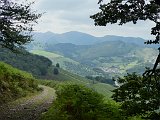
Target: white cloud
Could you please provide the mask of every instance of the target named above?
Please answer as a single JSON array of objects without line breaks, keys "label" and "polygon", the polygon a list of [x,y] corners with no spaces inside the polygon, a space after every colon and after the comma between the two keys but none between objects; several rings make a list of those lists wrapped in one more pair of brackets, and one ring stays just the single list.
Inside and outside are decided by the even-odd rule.
[{"label": "white cloud", "polygon": [[43,32],[47,31],[51,31],[57,33],[61,33],[71,31],[79,31],[89,33],[96,36],[111,35],[131,36],[142,37],[148,39],[153,37],[150,34],[150,30],[153,25],[154,25],[152,22],[148,21],[142,22],[138,22],[138,24],[134,25],[131,23],[122,26],[114,25],[108,25],[105,27],[100,27],[94,26],[94,24],[93,20],[89,18],[89,16],[97,12],[98,10],[99,5],[97,5],[97,0],[36,0],[35,2],[34,9],[36,9],[40,12],[46,12],[40,20],[39,24],[37,25],[36,26],[37,31],[43,31]]},{"label": "white cloud", "polygon": [[41,0],[39,1],[40,0],[35,1],[39,4],[37,5],[40,9],[50,11],[56,11],[60,10],[71,11],[73,12],[81,10],[90,8],[91,7],[95,8],[96,5],[97,7],[97,0]]}]

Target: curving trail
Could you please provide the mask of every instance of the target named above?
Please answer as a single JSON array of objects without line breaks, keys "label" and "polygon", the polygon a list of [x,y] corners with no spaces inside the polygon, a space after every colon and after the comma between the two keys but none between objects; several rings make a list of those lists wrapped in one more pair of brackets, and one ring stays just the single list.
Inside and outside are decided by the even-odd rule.
[{"label": "curving trail", "polygon": [[34,96],[23,98],[21,98],[9,104],[8,104],[1,106],[0,107],[0,120],[38,120],[43,112],[47,111],[50,106],[52,103],[55,96],[55,90],[52,88],[45,86],[40,85],[43,89],[44,90],[40,93]]}]

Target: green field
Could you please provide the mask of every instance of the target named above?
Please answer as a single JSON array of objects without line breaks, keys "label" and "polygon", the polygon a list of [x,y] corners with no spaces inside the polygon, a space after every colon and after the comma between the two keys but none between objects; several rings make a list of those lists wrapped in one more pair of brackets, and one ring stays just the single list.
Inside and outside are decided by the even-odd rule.
[{"label": "green field", "polygon": [[80,64],[80,63],[69,58],[61,55],[56,54],[56,53],[44,51],[42,50],[33,50],[29,52],[31,52],[31,53],[39,55],[46,57],[51,60],[53,65],[56,65],[56,63],[59,63],[61,68],[62,68],[70,72],[83,76],[93,75],[97,75],[99,73],[97,73],[90,67]]},{"label": "green field", "polygon": [[79,63],[69,58],[67,58],[61,55],[51,52],[44,51],[42,50],[31,50],[30,52],[34,54],[40,55],[46,57],[50,59],[54,65],[57,63],[58,63],[63,67],[65,67],[64,62],[70,62],[74,64],[79,64]]}]

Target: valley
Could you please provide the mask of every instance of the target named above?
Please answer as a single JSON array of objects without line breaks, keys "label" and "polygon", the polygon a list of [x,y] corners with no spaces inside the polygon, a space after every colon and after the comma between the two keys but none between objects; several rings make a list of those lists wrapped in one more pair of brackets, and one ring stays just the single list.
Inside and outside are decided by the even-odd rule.
[{"label": "valley", "polygon": [[[158,54],[158,50],[156,50],[156,46],[148,46],[144,44],[145,39],[130,37],[113,36],[95,37],[87,34],[76,32],[70,32],[62,34],[52,34],[50,31],[50,38],[44,37],[46,33],[42,33],[43,37],[39,38],[34,41],[34,46],[31,42],[32,48],[29,48],[30,52],[36,54],[41,55],[47,57],[51,60],[53,64],[60,63],[61,67],[64,69],[82,76],[104,76],[108,79],[117,78],[115,77],[126,75],[124,74],[129,73],[136,72],[142,74],[146,67],[152,68],[156,58]],[[44,46],[39,48],[39,45]],[[81,39],[81,45],[79,42]],[[36,37],[36,32],[35,35]],[[74,42],[73,40],[74,37]]]},{"label": "valley", "polygon": [[159,0],[99,0],[95,1],[91,0],[82,0],[78,1],[72,0],[67,1],[63,0],[38,0],[34,2],[34,0],[0,0],[0,120],[160,120],[160,38],[160,4]]},{"label": "valley", "polygon": [[[105,37],[111,40],[104,40],[98,43],[97,40],[93,35],[90,39],[95,39],[94,44],[92,40],[92,42],[88,42],[84,44],[76,44],[75,41],[72,43],[59,43],[52,38],[56,34],[48,33],[52,35],[52,37],[47,36],[46,40],[43,34],[42,40],[47,42],[41,43],[36,43],[37,39],[27,47],[28,51],[23,50],[20,54],[13,53],[6,49],[2,48],[0,49],[1,55],[0,60],[3,61],[1,64],[7,66],[9,64],[15,67],[15,68],[10,68],[10,66],[4,69],[2,66],[2,70],[15,71],[17,67],[19,72],[19,78],[16,72],[13,75],[20,79],[16,83],[9,78],[12,78],[12,74],[8,78],[14,83],[14,87],[9,83],[2,81],[2,86],[7,90],[1,96],[2,99],[6,94],[6,92],[10,93],[7,88],[12,89],[13,98],[20,99],[24,96],[24,100],[20,101],[23,105],[27,103],[25,100],[32,101],[32,96],[33,98],[46,91],[44,89],[40,89],[38,85],[42,86],[47,89],[53,93],[45,93],[50,95],[52,100],[56,97],[54,89],[56,90],[56,94],[63,86],[82,87],[87,87],[84,89],[89,89],[96,94],[103,96],[104,103],[110,106],[115,108],[111,110],[118,110],[119,105],[112,100],[111,95],[113,98],[113,92],[118,85],[116,80],[120,77],[122,77],[128,73],[137,72],[135,73],[142,74],[147,66],[152,68],[158,53],[158,51],[153,47],[149,47],[144,45],[138,44],[137,45],[135,41],[141,39],[139,38],[131,38],[132,42],[129,42],[129,38],[115,36],[111,36]],[[12,115],[12,111],[8,119],[12,116],[11,118],[21,118],[25,116],[25,110],[26,114],[30,114],[30,117],[36,116],[46,120],[45,115],[52,113],[53,108],[52,101],[48,104],[43,107],[42,111],[38,110],[41,106],[43,101],[41,98],[41,102],[37,101],[29,106],[23,108],[19,111],[13,108],[9,108],[3,109],[10,111],[15,110],[16,114]],[[31,88],[27,86],[20,88],[16,85],[22,84],[21,79],[23,80],[23,74],[29,75],[26,73],[21,72],[21,70],[29,72],[32,77]],[[19,93],[24,90],[24,92],[26,88],[29,90],[20,96],[16,97],[15,91]],[[76,36],[81,36],[84,34],[80,33],[76,32]],[[38,39],[41,40],[41,35],[42,34],[38,33],[39,37]],[[41,113],[47,110],[47,114],[43,114]],[[30,89],[34,94],[29,94]],[[5,118],[8,115],[4,114],[4,116],[0,116]],[[2,103],[6,100],[5,98],[0,102]],[[9,99],[9,104],[13,100]],[[51,109],[48,108],[48,105],[51,106]],[[68,35],[67,39],[72,36]],[[58,71],[55,74],[55,69]],[[5,73],[3,77],[7,75]],[[26,77],[25,79],[30,79]]]}]

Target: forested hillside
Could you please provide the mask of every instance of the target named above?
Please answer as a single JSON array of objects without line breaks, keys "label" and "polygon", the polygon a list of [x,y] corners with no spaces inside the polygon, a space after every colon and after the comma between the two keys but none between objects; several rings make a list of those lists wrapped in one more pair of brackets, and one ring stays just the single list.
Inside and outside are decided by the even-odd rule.
[{"label": "forested hillside", "polygon": [[[71,72],[76,73],[83,76],[104,76],[109,79],[112,79],[112,77],[121,76],[125,75],[128,71],[128,73],[137,72],[141,74],[142,74],[146,67],[153,67],[158,51],[154,48],[149,47],[145,46],[141,46],[135,43],[131,43],[128,39],[126,43],[125,40],[116,40],[117,37],[116,37],[110,41],[106,41],[101,43],[90,45],[77,45],[69,43],[60,43],[53,45],[48,46],[45,48],[41,50],[37,49],[38,50],[31,50],[33,53],[47,57],[55,64],[60,62],[61,67]],[[47,55],[47,53],[49,54],[51,55]]]},{"label": "forested hillside", "polygon": [[92,74],[97,75],[99,74],[96,72],[90,67],[86,65],[84,65],[77,61],[72,59],[73,58],[66,57],[62,55],[57,54],[53,52],[50,52],[42,50],[33,50],[29,52],[31,52],[31,53],[43,56],[51,60],[54,66],[55,65],[57,64],[55,63],[59,63],[60,65],[60,67],[73,73],[76,74],[83,76],[94,75]]},{"label": "forested hillside", "polygon": [[33,74],[33,75],[37,77],[44,76],[46,75],[49,67],[51,67],[52,63],[50,60],[42,56],[34,55],[24,50],[23,50],[19,53],[13,53],[13,52],[9,50],[4,48],[0,48],[0,54],[1,52],[0,61],[2,61],[15,67],[21,70],[23,70]]}]

